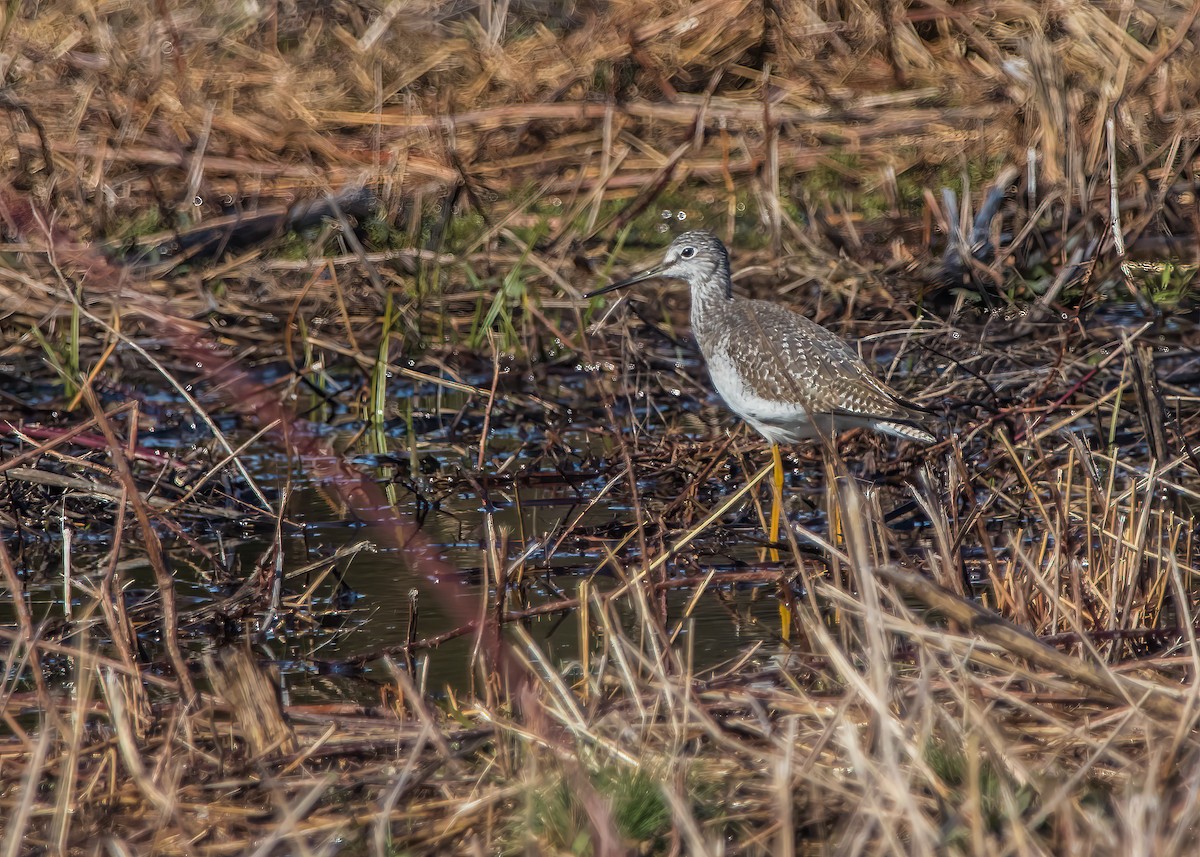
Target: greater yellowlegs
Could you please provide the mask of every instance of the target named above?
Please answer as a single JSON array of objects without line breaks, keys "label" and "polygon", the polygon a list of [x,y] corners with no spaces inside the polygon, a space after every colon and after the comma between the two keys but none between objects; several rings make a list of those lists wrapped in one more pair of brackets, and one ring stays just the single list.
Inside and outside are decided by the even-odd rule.
[{"label": "greater yellowlegs", "polygon": [[706,231],[689,231],[672,240],[661,264],[587,295],[592,297],[653,278],[679,279],[689,283],[691,295],[691,324],[715,387],[728,406],[759,432],[773,447],[775,491],[770,530],[771,542],[777,541],[783,471],[778,445],[818,437],[829,439],[837,431],[861,427],[928,445],[937,439],[920,426],[931,414],[905,400],[872,375],[863,360],[842,339],[806,317],[774,303],[734,296],[727,249],[715,235]]}]

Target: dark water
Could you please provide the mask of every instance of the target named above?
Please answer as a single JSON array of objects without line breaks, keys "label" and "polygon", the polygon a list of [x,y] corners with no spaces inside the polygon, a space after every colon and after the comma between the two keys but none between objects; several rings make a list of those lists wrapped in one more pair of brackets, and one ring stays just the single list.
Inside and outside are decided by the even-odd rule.
[{"label": "dark water", "polygon": [[[454,570],[434,586],[354,510],[343,508],[299,465],[263,439],[240,458],[255,482],[277,508],[287,497],[283,525],[262,514],[234,519],[179,515],[186,535],[160,530],[176,582],[185,650],[196,656],[249,634],[260,657],[278,666],[287,701],[376,700],[389,672],[376,658],[359,665],[354,658],[405,644],[415,597],[417,640],[446,632],[494,605],[495,588],[487,583],[489,544],[503,551],[500,562],[523,581],[509,596],[510,611],[577,596],[584,580],[602,592],[621,583],[600,545],[616,545],[634,517],[626,480],[610,485],[619,470],[612,429],[566,410],[550,418],[529,412],[529,402],[514,392],[492,408],[483,468],[477,467],[484,403],[466,394],[396,378],[388,393],[395,418],[371,432],[346,403],[299,402],[330,443],[383,488],[397,516],[418,523],[420,531]],[[736,658],[751,643],[778,639],[779,621],[773,586],[723,586],[719,573],[762,562],[761,538],[747,503],[740,524],[752,537],[697,545],[665,568],[668,575],[719,572],[679,630],[677,643],[699,670]],[[36,619],[49,639],[103,650],[107,641],[94,594],[112,547],[112,528],[67,513],[73,590],[70,607],[64,600],[64,523],[60,517],[12,542]],[[131,524],[120,564],[126,597],[147,657],[161,661],[153,575]],[[469,669],[476,636],[470,633],[417,654],[411,666],[430,690],[470,690],[479,677]],[[162,408],[163,419],[139,437],[143,446],[183,456],[212,446],[204,427],[179,416],[181,403],[161,394],[146,400]],[[580,658],[581,628],[576,611],[523,620],[522,624],[551,663],[568,670]],[[265,597],[229,600],[260,567],[277,563],[284,575],[284,608],[273,614]],[[557,369],[552,387],[556,401],[586,407],[597,367]],[[693,599],[693,589],[679,589],[666,594],[666,626],[673,631]],[[672,395],[653,407],[655,420],[675,420],[703,403]],[[621,418],[645,425],[651,410],[635,402],[618,406]],[[249,436],[249,428],[230,418],[219,423],[235,446]],[[365,543],[335,564],[297,575],[296,571]],[[713,498],[735,486],[738,474],[726,472],[712,487]],[[638,484],[648,497],[674,480],[649,477]],[[71,680],[71,659],[48,660],[63,682]],[[15,625],[11,601],[0,602],[0,623]],[[228,478],[229,493],[253,500],[238,479]],[[639,569],[637,552],[624,549],[620,561]],[[286,606],[312,586],[312,598],[299,608]],[[703,406],[735,429],[713,400]],[[551,388],[543,376],[531,389],[543,395]],[[632,630],[639,620],[630,611],[621,617]],[[697,423],[696,434],[709,436],[713,429]],[[670,544],[679,533],[666,533],[661,542]],[[484,388],[491,378],[470,378]]]},{"label": "dark water", "polygon": [[[321,640],[313,633],[302,644],[315,659],[335,660],[402,644],[408,635],[411,597],[415,591],[419,616],[417,638],[435,635],[457,625],[465,605],[472,616],[494,604],[494,587],[486,586],[489,544],[499,544],[501,564],[522,578],[521,600],[510,599],[509,610],[577,596],[584,580],[603,592],[619,583],[599,543],[616,544],[634,516],[623,481],[594,503],[617,472],[611,457],[613,443],[601,425],[571,425],[548,441],[544,429],[493,411],[484,466],[478,470],[479,414],[463,416],[461,409],[472,407],[465,396],[415,391],[402,385],[392,400],[408,402],[416,414],[441,413],[443,418],[423,418],[419,436],[407,434],[407,419],[399,419],[371,441],[389,451],[352,456],[358,466],[380,478],[399,513],[419,522],[421,531],[455,570],[450,586],[434,586],[387,547],[361,552],[342,565],[345,585],[354,592],[345,633]],[[700,599],[679,639],[700,666],[712,666],[737,655],[748,644],[778,633],[778,607],[764,588],[742,587]],[[299,485],[289,505],[289,516],[305,524],[303,537],[292,540],[289,566],[308,562],[315,549],[325,553],[372,538],[371,529],[334,513],[317,485]],[[551,663],[566,665],[580,658],[580,630],[577,612],[532,618],[522,623]],[[429,663],[417,666],[432,688],[472,682],[467,663],[476,638],[470,634],[419,655]],[[703,558],[704,566],[729,569],[760,561],[761,550],[750,542]],[[685,588],[667,594],[667,628],[675,627],[694,594]],[[295,693],[325,695],[323,677],[296,676]],[[623,551],[621,561],[633,563],[630,575],[639,570],[636,552]],[[578,392],[586,386],[586,374],[566,380]],[[460,602],[455,611],[445,602],[456,595]],[[688,573],[673,562],[668,574]],[[549,446],[566,455],[547,456]],[[572,531],[559,541],[568,522]]]}]

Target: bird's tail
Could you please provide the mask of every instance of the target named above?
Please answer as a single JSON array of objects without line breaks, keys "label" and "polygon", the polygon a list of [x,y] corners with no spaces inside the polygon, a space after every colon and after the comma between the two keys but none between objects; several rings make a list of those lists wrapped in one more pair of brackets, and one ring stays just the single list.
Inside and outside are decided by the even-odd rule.
[{"label": "bird's tail", "polygon": [[933,434],[919,427],[905,423],[881,420],[874,423],[873,428],[882,433],[905,439],[911,440],[925,444],[933,444],[938,440]]}]

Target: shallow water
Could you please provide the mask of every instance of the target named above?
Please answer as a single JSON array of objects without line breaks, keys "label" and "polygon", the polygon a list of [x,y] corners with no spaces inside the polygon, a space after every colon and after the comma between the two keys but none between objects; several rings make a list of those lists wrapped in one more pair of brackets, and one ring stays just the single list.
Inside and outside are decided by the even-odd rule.
[{"label": "shallow water", "polygon": [[[523,581],[510,595],[510,611],[577,596],[584,580],[602,591],[620,583],[600,546],[619,542],[632,517],[626,482],[595,502],[617,470],[611,457],[613,440],[598,422],[585,423],[572,413],[551,420],[494,406],[483,469],[477,467],[482,408],[464,394],[396,379],[388,397],[400,415],[379,432],[368,432],[343,404],[322,410],[314,398],[311,415],[323,420],[325,439],[383,488],[398,515],[413,522],[454,570],[452,579],[434,587],[353,510],[341,509],[309,474],[264,441],[241,461],[275,507],[287,496],[284,522],[277,530],[267,516],[210,520],[182,517],[188,538],[161,532],[175,579],[186,649],[196,655],[250,633],[260,656],[278,665],[288,702],[379,701],[378,684],[388,672],[377,658],[361,667],[347,660],[403,645],[409,638],[413,603],[418,613],[415,640],[446,632],[494,604],[494,586],[487,584],[489,542],[502,546],[504,564]],[[64,600],[62,523],[20,541],[19,561],[37,620],[66,645],[103,645],[93,593],[111,551],[111,530],[68,522],[74,595],[69,610]],[[676,640],[698,669],[719,665],[756,641],[776,638],[779,620],[771,586],[723,586],[718,578],[694,605]],[[282,610],[268,626],[260,609],[245,615],[228,600],[259,567],[277,562],[273,549],[278,537],[282,576],[363,543],[314,589],[310,609]],[[431,692],[448,686],[467,691],[478,678],[470,669],[473,632],[417,654],[412,666]],[[121,565],[127,599],[146,652],[158,658],[156,604],[140,610],[154,593],[154,575],[140,550],[126,545]],[[759,535],[745,540],[704,543],[667,566],[666,574],[732,570],[763,561]],[[581,640],[577,614],[572,611],[530,618],[521,622],[552,664],[565,668],[579,659]],[[139,438],[143,446],[182,455],[208,444],[204,428],[178,416],[179,401],[152,395],[164,418]],[[585,405],[594,368],[580,367],[556,374],[558,400]],[[676,629],[695,592],[681,588],[665,595],[667,628]],[[675,420],[698,405],[678,396],[667,396],[676,413],[655,404],[655,419]],[[283,601],[304,592],[324,567],[286,581]],[[235,446],[249,434],[236,420],[219,420]],[[634,403],[622,415],[646,421],[651,411]],[[649,476],[638,484],[649,498],[660,485]],[[69,681],[70,658],[49,665]],[[10,603],[2,603],[0,623],[14,623]],[[253,498],[231,479],[230,488],[246,502]],[[621,561],[637,563],[637,553],[626,550]],[[551,553],[567,522],[572,530]],[[637,621],[630,613],[622,617],[631,629]]]}]

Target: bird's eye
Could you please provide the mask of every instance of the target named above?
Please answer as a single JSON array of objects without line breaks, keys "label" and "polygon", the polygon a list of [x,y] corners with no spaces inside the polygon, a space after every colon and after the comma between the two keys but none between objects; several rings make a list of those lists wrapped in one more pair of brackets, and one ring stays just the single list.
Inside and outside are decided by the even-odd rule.
[{"label": "bird's eye", "polygon": [[680,252],[680,256],[685,259],[689,259],[695,256],[696,250],[692,246],[688,246],[683,248]]}]

